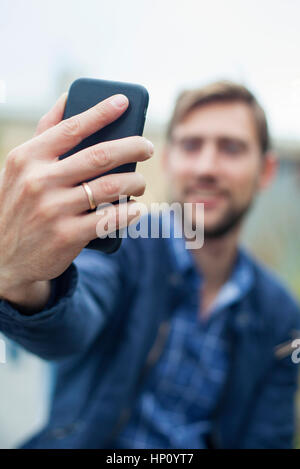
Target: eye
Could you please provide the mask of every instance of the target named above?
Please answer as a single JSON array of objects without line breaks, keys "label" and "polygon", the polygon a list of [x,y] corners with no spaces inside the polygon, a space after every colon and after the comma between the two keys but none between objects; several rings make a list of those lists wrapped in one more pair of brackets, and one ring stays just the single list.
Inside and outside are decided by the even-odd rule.
[{"label": "eye", "polygon": [[197,138],[186,138],[181,140],[180,145],[181,149],[186,153],[191,154],[199,151],[199,150],[201,146],[201,140]]},{"label": "eye", "polygon": [[227,154],[232,155],[237,155],[243,153],[243,152],[245,149],[245,145],[241,142],[233,140],[224,140],[220,142],[219,146],[221,151]]}]

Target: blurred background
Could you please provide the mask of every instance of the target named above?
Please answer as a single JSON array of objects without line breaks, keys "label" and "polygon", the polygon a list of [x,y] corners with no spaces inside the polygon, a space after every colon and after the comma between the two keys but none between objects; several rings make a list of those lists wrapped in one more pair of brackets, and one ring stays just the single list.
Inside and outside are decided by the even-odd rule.
[{"label": "blurred background", "polygon": [[[150,99],[145,136],[153,141],[156,149],[155,157],[138,168],[147,178],[147,190],[142,199],[147,202],[166,200],[166,190],[160,166],[160,154],[164,141],[165,128],[177,94],[186,87],[202,85],[217,79],[232,79],[244,84],[254,92],[266,111],[275,148],[280,160],[280,167],[277,178],[272,187],[257,200],[244,230],[243,241],[256,256],[270,266],[300,299],[300,214],[299,210],[300,194],[300,63],[299,59],[300,33],[299,25],[300,3],[296,0],[279,1],[275,0],[184,0],[113,0],[109,2],[98,0],[26,0],[1,0],[0,30],[1,58],[0,67],[0,165],[13,147],[31,138],[38,120],[77,77],[89,77],[141,83],[149,90]],[[40,427],[46,418],[51,366],[26,352],[5,338],[7,353],[6,364],[0,363],[0,448],[14,448]]]}]

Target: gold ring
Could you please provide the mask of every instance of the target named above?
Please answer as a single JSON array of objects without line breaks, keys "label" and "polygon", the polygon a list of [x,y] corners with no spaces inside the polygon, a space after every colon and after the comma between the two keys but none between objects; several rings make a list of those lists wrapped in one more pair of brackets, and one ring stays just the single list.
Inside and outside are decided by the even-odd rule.
[{"label": "gold ring", "polygon": [[80,185],[82,185],[85,191],[88,198],[89,203],[91,211],[92,209],[93,211],[96,207],[96,204],[94,199],[93,196],[92,192],[89,186],[86,182],[84,182]]}]

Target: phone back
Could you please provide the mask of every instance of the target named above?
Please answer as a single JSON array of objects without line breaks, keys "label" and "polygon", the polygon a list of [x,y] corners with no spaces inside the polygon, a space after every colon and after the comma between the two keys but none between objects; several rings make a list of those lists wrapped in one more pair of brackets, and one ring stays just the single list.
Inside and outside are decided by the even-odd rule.
[{"label": "phone back", "polygon": [[[85,111],[98,103],[111,96],[117,94],[125,94],[129,100],[129,106],[123,115],[117,120],[85,139],[78,145],[71,150],[60,157],[60,159],[66,158],[83,149],[94,145],[98,143],[127,137],[137,135],[142,135],[144,126],[149,97],[146,89],[140,85],[118,82],[85,78],[80,78],[73,82],[70,88],[63,118],[65,119]],[[115,238],[97,238],[91,241],[86,247],[92,249],[96,249],[107,253],[111,253],[117,250],[121,243],[121,238],[118,231]],[[126,172],[134,171],[136,167],[136,163],[128,163],[113,169],[103,174]]]}]

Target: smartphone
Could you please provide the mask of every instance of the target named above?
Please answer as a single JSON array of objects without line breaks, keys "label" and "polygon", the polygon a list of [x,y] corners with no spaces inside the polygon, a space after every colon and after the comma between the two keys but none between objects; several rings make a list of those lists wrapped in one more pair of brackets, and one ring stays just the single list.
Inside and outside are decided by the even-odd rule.
[{"label": "smartphone", "polygon": [[[98,79],[84,78],[80,78],[73,82],[70,87],[63,117],[65,119],[83,112],[109,97],[116,94],[122,94],[126,95],[129,101],[129,106],[122,116],[112,123],[88,137],[70,151],[60,156],[60,159],[66,158],[83,149],[94,145],[98,143],[137,135],[141,136],[143,132],[149,98],[148,92],[143,86],[136,84],[102,80]],[[109,237],[101,238],[97,238],[89,242],[86,248],[99,250],[108,253],[113,253],[120,247],[122,239],[118,230],[115,238]],[[113,169],[101,175],[112,173],[117,173],[135,171],[136,163],[128,163]]]}]

